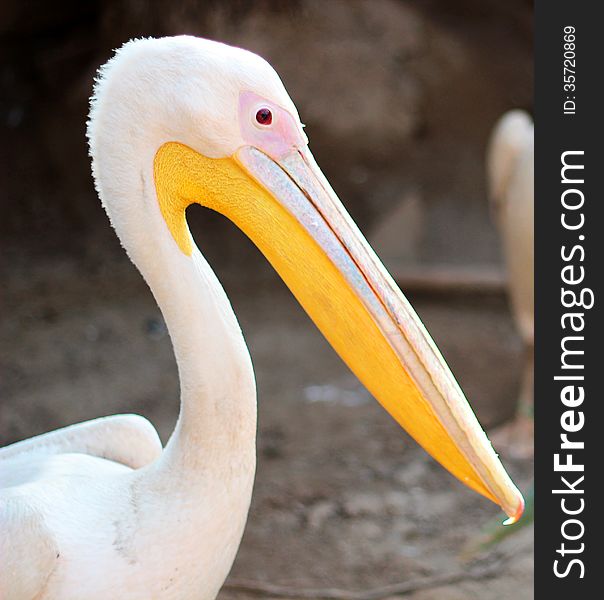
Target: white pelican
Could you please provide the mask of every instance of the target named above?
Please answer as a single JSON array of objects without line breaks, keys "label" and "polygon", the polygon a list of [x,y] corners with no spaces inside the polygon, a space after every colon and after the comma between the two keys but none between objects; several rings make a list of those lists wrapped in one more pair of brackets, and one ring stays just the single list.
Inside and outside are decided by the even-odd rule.
[{"label": "white pelican", "polygon": [[275,71],[255,54],[214,42],[186,36],[128,42],[101,71],[93,97],[88,130],[94,177],[98,193],[120,240],[152,290],[168,326],[178,364],[181,387],[181,410],[175,430],[163,451],[153,427],[140,416],[113,416],[69,427],[5,447],[0,462],[0,591],[3,599],[211,599],[216,596],[234,560],[247,517],[255,469],[256,391],[251,361],[240,329],[223,289],[190,236],[184,209],[194,201],[225,214],[256,243],[342,358],[397,421],[442,464],[468,486],[500,505],[513,521],[520,517],[523,499],[507,475],[445,363],[413,311],[353,223],[313,159],[295,107]]},{"label": "white pelican", "polygon": [[524,343],[525,361],[516,419],[511,425],[505,427],[494,435],[509,447],[510,452],[521,456],[532,454],[533,436],[533,382],[534,360],[534,129],[531,117],[522,110],[513,110],[504,114],[494,127],[487,153],[487,172],[493,216],[500,231],[508,279],[508,290],[515,323]]}]

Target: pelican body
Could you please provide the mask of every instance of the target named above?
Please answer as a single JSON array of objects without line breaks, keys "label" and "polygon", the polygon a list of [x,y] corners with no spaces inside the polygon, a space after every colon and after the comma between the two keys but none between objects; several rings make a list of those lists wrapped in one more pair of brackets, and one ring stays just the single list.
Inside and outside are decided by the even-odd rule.
[{"label": "pelican body", "polygon": [[[514,322],[525,346],[525,362],[519,401],[520,418],[532,420],[534,353],[534,126],[531,118],[525,111],[511,109],[500,118],[493,129],[487,155],[487,168],[493,216],[500,232],[508,279],[508,289]],[[525,432],[524,437],[532,434]]]},{"label": "pelican body", "polygon": [[493,209],[493,215],[501,233],[505,258],[510,284],[510,293],[513,312],[517,327],[527,345],[533,346],[534,334],[534,128],[530,116],[522,110],[512,110],[503,115],[494,127],[488,151],[488,170],[491,201]]},{"label": "pelican body", "polygon": [[13,444],[0,451],[0,596],[3,600],[214,599],[232,566],[247,517],[255,471],[256,389],[251,361],[244,338],[222,287],[195,244],[186,223],[185,210],[193,201],[223,213],[246,233],[268,259],[336,351],[382,405],[430,454],[464,483],[500,505],[513,521],[522,513],[523,499],[503,468],[447,366],[417,316],[360,233],[314,161],[297,112],[276,72],[261,58],[246,51],[192,36],[129,41],[100,72],[91,105],[88,133],[93,172],[99,197],[123,246],[147,282],[163,314],[173,343],[180,379],[181,407],[176,427],[164,449],[149,421],[134,415],[117,415],[79,424]]}]

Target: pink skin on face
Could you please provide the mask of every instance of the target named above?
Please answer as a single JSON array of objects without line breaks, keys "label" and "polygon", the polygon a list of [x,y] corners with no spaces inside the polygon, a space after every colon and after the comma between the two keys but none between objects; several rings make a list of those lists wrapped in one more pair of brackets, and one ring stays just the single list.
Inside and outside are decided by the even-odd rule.
[{"label": "pink skin on face", "polygon": [[[275,160],[280,160],[294,148],[301,148],[307,145],[307,139],[296,120],[283,108],[251,92],[246,91],[240,94],[239,105],[239,123],[242,136],[247,144],[257,148]],[[260,109],[267,109],[271,112],[272,118],[270,124],[262,124],[257,121],[256,115]]]}]

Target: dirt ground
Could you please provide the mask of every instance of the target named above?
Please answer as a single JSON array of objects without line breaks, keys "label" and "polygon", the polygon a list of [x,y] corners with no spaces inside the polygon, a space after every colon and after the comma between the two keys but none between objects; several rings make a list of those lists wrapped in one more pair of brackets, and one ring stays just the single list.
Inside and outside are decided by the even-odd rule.
[{"label": "dirt ground", "polygon": [[[362,589],[456,570],[464,565],[459,554],[490,520],[503,517],[495,506],[461,486],[410,440],[350,374],[277,278],[268,272],[251,286],[244,271],[232,264],[218,269],[244,330],[255,365],[259,391],[258,472],[249,521],[231,577],[286,584],[294,588],[335,587]],[[16,247],[5,254],[3,317],[0,323],[0,356],[2,367],[0,418],[0,444],[96,416],[135,411],[149,417],[166,441],[177,417],[178,382],[169,340],[158,310],[146,286],[124,256],[108,229],[77,256],[29,257]],[[412,300],[460,380],[483,423],[489,426],[506,417],[518,382],[520,347],[503,297],[416,298]],[[491,551],[513,555],[496,576],[478,581],[471,580],[411,594],[413,600],[532,599],[532,527],[526,527]],[[531,462],[504,460],[522,489],[530,486]],[[249,244],[247,261],[262,272],[262,259]],[[242,597],[231,591],[222,591],[221,598]]]}]

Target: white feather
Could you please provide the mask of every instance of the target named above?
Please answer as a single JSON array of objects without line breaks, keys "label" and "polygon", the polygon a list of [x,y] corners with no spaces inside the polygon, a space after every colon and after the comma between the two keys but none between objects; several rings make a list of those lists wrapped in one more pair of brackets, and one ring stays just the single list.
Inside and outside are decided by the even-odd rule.
[{"label": "white feather", "polygon": [[504,255],[509,283],[509,289],[514,316],[519,330],[526,344],[532,348],[534,336],[534,130],[532,120],[528,114],[519,110],[513,110],[505,114],[497,123],[492,134],[487,159],[490,192],[496,219],[502,238]]}]

